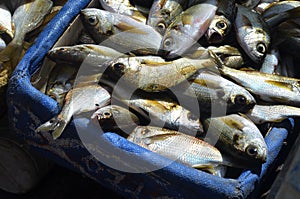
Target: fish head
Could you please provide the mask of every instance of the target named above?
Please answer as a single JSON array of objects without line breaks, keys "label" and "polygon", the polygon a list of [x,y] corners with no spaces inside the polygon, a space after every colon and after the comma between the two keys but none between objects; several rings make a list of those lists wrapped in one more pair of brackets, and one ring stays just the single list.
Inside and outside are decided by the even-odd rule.
[{"label": "fish head", "polygon": [[268,51],[270,45],[271,39],[269,29],[266,24],[258,13],[253,12],[252,10],[240,5],[237,5],[237,13],[235,21],[235,26],[237,34],[237,40],[239,44],[245,52],[253,61],[257,63],[261,63],[266,55]]},{"label": "fish head", "polygon": [[237,112],[235,111],[242,112],[246,112],[253,107],[256,103],[256,101],[254,97],[245,89],[244,88],[237,85],[235,85],[230,88],[230,92],[226,93],[231,96],[225,98],[229,99],[230,100],[226,103],[229,107],[226,109],[230,112],[232,111]]},{"label": "fish head", "polygon": [[209,43],[221,43],[224,39],[226,35],[227,35],[231,28],[231,23],[225,16],[221,15],[215,15],[215,17],[214,18],[210,24],[208,29],[205,35]]},{"label": "fish head", "polygon": [[110,20],[113,20],[113,15],[109,15],[108,13],[110,12],[94,8],[86,8],[81,11],[81,18],[84,25],[92,34],[98,34],[104,36],[110,36],[113,34],[113,30]]}]

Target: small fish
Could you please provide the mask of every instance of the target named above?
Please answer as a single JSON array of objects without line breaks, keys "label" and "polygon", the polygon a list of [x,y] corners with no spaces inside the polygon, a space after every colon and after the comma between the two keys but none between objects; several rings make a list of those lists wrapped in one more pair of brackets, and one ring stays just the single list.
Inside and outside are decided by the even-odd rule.
[{"label": "small fish", "polygon": [[250,111],[245,114],[248,118],[256,124],[262,124],[268,122],[280,122],[288,118],[293,117],[300,117],[300,108],[294,107],[295,106],[279,105],[255,105]]},{"label": "small fish", "polygon": [[209,43],[214,44],[221,43],[226,37],[230,31],[232,27],[232,24],[234,20],[235,10],[235,5],[234,1],[230,0],[223,0],[218,3],[218,8],[216,12],[216,14],[214,18],[210,24],[207,31],[205,35]]},{"label": "small fish", "polygon": [[86,8],[81,11],[81,18],[85,27],[97,44],[103,45],[111,48],[118,49],[118,51],[122,53],[126,53],[130,52],[142,54],[157,54],[159,50],[162,37],[154,28],[136,20],[129,16],[124,15],[94,8]]},{"label": "small fish", "polygon": [[122,76],[122,81],[130,87],[137,89],[141,89],[145,91],[152,92],[164,91],[168,88],[175,86],[185,81],[190,77],[197,71],[204,68],[215,68],[215,63],[211,58],[205,59],[200,59],[196,60],[187,58],[181,58],[171,61],[164,61],[161,57],[157,56],[137,56],[139,57],[118,58],[107,62],[103,64],[103,67],[107,67],[107,68],[111,73],[111,78],[121,78]]},{"label": "small fish", "polygon": [[16,9],[12,17],[12,21],[14,28],[14,37],[12,41],[8,45],[5,50],[0,53],[0,61],[4,62],[8,61],[12,62],[13,69],[17,65],[22,49],[26,34],[38,27],[42,22],[45,16],[50,12],[53,5],[53,2],[49,0],[37,0],[27,3],[23,4]]},{"label": "small fish", "polygon": [[170,129],[174,130],[178,130],[184,133],[192,135],[201,134],[203,133],[203,128],[199,117],[199,113],[193,113],[189,110],[171,98],[166,95],[160,94],[158,95],[145,93],[143,92],[133,94],[130,98],[130,100],[126,93],[125,94],[122,92],[127,92],[125,89],[118,87],[117,89],[115,88],[113,93],[115,98],[123,103],[137,112],[142,116],[148,121],[156,126],[163,126]]},{"label": "small fish", "polygon": [[152,5],[149,14],[147,22],[147,24],[153,27],[162,35],[164,35],[166,30],[176,16],[178,16],[181,12],[187,8],[188,1],[182,0],[155,0]]},{"label": "small fish", "polygon": [[287,105],[296,106],[300,106],[300,79],[294,78],[273,74],[268,74],[253,70],[237,70],[232,68],[226,67],[218,57],[212,54],[215,58],[220,71],[224,76],[228,77],[237,83],[245,88],[251,93],[253,94],[261,100],[266,102],[273,103],[279,103]]},{"label": "small fish", "polygon": [[129,0],[99,0],[100,3],[103,8],[108,11],[126,15],[131,16],[131,17],[144,23],[146,23],[146,16],[142,13],[135,7],[131,4]]},{"label": "small fish", "polygon": [[217,1],[213,0],[207,2],[195,5],[187,9],[177,16],[173,21],[168,27],[164,35],[161,45],[161,49],[166,53],[166,57],[170,58],[174,58],[180,56],[199,40],[203,36],[207,30],[214,16],[217,9],[216,2]]},{"label": "small fish", "polygon": [[128,136],[136,126],[140,124],[140,121],[138,117],[133,113],[127,109],[121,106],[117,105],[108,105],[99,109],[95,112],[93,114],[91,117],[92,121],[97,125],[100,125],[101,129],[105,132],[116,132],[120,134],[124,134],[125,132]]},{"label": "small fish", "polygon": [[110,103],[111,95],[107,90],[96,84],[90,84],[92,85],[81,86],[75,87],[68,92],[65,98],[64,104],[60,113],[38,127],[36,128],[35,132],[48,131],[52,132],[53,139],[56,139],[60,137],[68,123],[70,122],[73,115],[77,115],[88,112],[93,111],[109,104]]},{"label": "small fish", "polygon": [[4,2],[0,3],[0,35],[5,34],[6,34],[12,39],[14,36],[12,28],[12,17],[11,13],[5,4],[6,3],[2,3]]},{"label": "small fish", "polygon": [[260,131],[254,123],[250,120],[237,114],[225,115],[227,116],[209,118],[204,121],[204,128],[207,133],[204,140],[208,140],[208,143],[216,143],[216,147],[221,151],[219,152],[226,154],[231,163],[236,167],[244,167],[249,168],[266,162],[267,156],[267,146],[262,135]]},{"label": "small fish", "polygon": [[215,73],[208,71],[201,71],[197,76],[190,81],[190,87],[182,94],[193,97],[195,94],[198,100],[201,111],[206,111],[210,112],[213,111],[212,109],[220,111],[224,110],[223,114],[229,113],[240,112],[246,112],[256,104],[254,97],[244,88],[226,79]]},{"label": "small fish", "polygon": [[123,53],[118,52],[118,51],[108,47],[99,45],[91,44],[83,44],[79,45],[69,46],[65,46],[57,47],[52,49],[47,53],[47,57],[51,59],[52,61],[57,62],[63,62],[81,64],[84,60],[86,64],[87,63],[98,65],[114,58],[120,57],[124,55]]},{"label": "small fish", "polygon": [[137,126],[129,136],[128,136],[127,140],[132,142],[153,152],[157,153],[171,160],[179,162],[185,165],[207,171],[213,174],[216,172],[210,171],[219,165],[221,165],[223,160],[221,153],[213,146],[203,141],[192,136],[187,135],[180,132],[162,128],[151,126]]},{"label": "small fish", "polygon": [[237,4],[237,10],[235,22],[235,27],[237,34],[237,40],[239,44],[245,52],[253,61],[257,63],[261,63],[268,52],[271,40],[270,36],[270,32],[269,28],[260,15],[256,13],[250,9],[243,6]]}]

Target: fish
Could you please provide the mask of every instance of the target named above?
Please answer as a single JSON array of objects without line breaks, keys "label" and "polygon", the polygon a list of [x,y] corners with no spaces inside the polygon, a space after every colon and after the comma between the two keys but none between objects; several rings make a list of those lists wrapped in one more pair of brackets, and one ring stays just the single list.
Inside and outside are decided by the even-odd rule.
[{"label": "fish", "polygon": [[228,0],[223,0],[218,3],[218,9],[216,10],[216,14],[213,19],[208,28],[208,29],[205,34],[206,38],[210,44],[217,44],[223,42],[226,37],[230,31],[232,27],[232,24],[234,20],[235,10],[235,5],[234,1]]},{"label": "fish", "polygon": [[250,59],[256,63],[261,63],[265,57],[270,47],[271,40],[269,27],[259,14],[255,12],[250,9],[243,6],[237,4],[236,6],[237,8],[236,17],[234,25],[237,35],[237,40],[242,49],[243,49]]},{"label": "fish", "polygon": [[256,124],[261,124],[269,122],[281,122],[286,119],[289,118],[294,117],[292,118],[300,117],[300,108],[292,106],[282,105],[256,105],[246,113],[245,114],[248,118]]},{"label": "fish", "polygon": [[164,35],[166,30],[176,16],[177,16],[188,7],[188,1],[182,0],[155,0],[152,5],[148,16],[147,24],[151,26],[162,35]]},{"label": "fish", "polygon": [[12,27],[12,15],[10,11],[7,7],[3,1],[1,4],[0,2],[0,35],[5,34],[7,34],[10,38],[11,40],[14,36],[14,35]]},{"label": "fish", "polygon": [[273,17],[266,19],[265,20],[266,24],[273,29],[275,27],[276,27],[284,22],[293,19],[291,20],[298,19],[298,25],[300,22],[299,23],[300,13],[300,6],[297,7],[289,10],[288,10],[284,12],[279,13]]},{"label": "fish", "polygon": [[146,18],[145,14],[144,14],[134,6],[133,6],[129,0],[99,0],[100,3],[103,8],[108,11],[117,13],[125,15],[130,16],[135,19],[144,23],[146,23],[147,18]]},{"label": "fish", "polygon": [[99,125],[104,132],[117,132],[117,133],[127,137],[133,130],[136,126],[140,124],[140,120],[138,116],[126,108],[123,107],[119,105],[108,105],[101,108],[100,108],[92,114],[91,119],[92,120],[94,124]]},{"label": "fish", "polygon": [[42,22],[44,18],[51,10],[53,3],[51,0],[36,0],[28,3],[23,4],[16,9],[12,17],[12,21],[14,29],[14,36],[12,41],[8,45],[0,54],[0,61],[5,62],[10,61],[13,69],[16,66],[19,60],[26,34],[38,27]]},{"label": "fish", "polygon": [[277,48],[272,48],[269,53],[268,52],[263,62],[259,71],[263,73],[273,74],[276,73],[276,69],[278,66],[280,58],[280,56],[279,52]]},{"label": "fish", "polygon": [[198,100],[201,111],[208,112],[212,112],[216,115],[217,114],[225,115],[225,114],[241,112],[246,112],[253,107],[256,103],[255,99],[246,89],[241,86],[226,79],[219,74],[209,71],[203,71],[199,72],[197,76],[190,81],[190,87],[182,94],[191,97],[196,96]]},{"label": "fish", "polygon": [[161,45],[161,49],[164,53],[167,58],[171,59],[182,55],[200,39],[204,35],[208,28],[215,15],[216,9],[217,11],[216,0],[211,0],[213,1],[208,1],[204,3],[194,5],[194,6],[190,7],[184,11],[174,19],[172,23],[167,28],[162,40]]},{"label": "fish", "polygon": [[242,168],[249,168],[258,166],[266,162],[268,149],[263,137],[260,131],[254,123],[248,118],[242,116],[238,114],[229,114],[229,115],[218,117],[213,117],[205,119],[203,123],[206,134],[204,141],[205,141],[211,144],[215,143],[216,148],[218,148],[222,154],[227,155],[225,161],[235,167]]},{"label": "fish", "polygon": [[66,95],[64,100],[64,104],[59,114],[42,124],[38,126],[35,130],[36,133],[41,132],[45,132],[47,131],[52,132],[52,136],[54,140],[59,138],[62,134],[64,130],[71,120],[73,115],[78,115],[89,112],[94,111],[109,104],[111,99],[111,96],[109,92],[98,84],[88,84],[90,85],[78,86],[74,86]]},{"label": "fish", "polygon": [[[129,98],[127,89],[119,86],[116,88],[114,88],[113,94],[113,98],[116,99],[137,112],[147,121],[156,126],[162,126],[174,130],[178,130],[184,133],[192,135],[201,134],[203,133],[203,128],[200,119],[199,113],[193,113],[178,102],[165,94],[166,95],[160,94],[156,95],[143,92],[134,93]],[[189,100],[196,103],[196,99],[195,101]]]},{"label": "fish", "polygon": [[300,106],[300,80],[296,78],[293,78],[280,75],[263,73],[259,71],[251,70],[237,70],[232,68],[226,67],[218,57],[212,53],[211,53],[215,58],[217,65],[219,68],[220,73],[228,78],[232,79],[233,81],[247,89],[250,93],[254,95],[261,100],[272,104],[277,103],[294,106]]},{"label": "fish", "polygon": [[111,61],[105,62],[102,67],[107,68],[106,70],[110,72],[112,78],[118,79],[115,81],[121,81],[129,87],[136,89],[140,89],[149,92],[156,92],[163,91],[167,89],[175,86],[183,82],[186,82],[188,78],[192,76],[194,73],[200,69],[207,68],[215,68],[215,63],[211,58],[205,59],[191,59],[183,57],[172,61],[166,61],[162,58],[158,56],[135,56],[137,57],[119,58],[114,59]]},{"label": "fish", "polygon": [[223,159],[220,151],[213,146],[203,141],[192,136],[187,135],[180,132],[158,127],[152,126],[137,126],[127,138],[127,140],[147,149],[162,156],[174,161],[181,163],[188,166],[210,172],[215,175],[214,168],[222,164]]},{"label": "fish", "polygon": [[206,47],[208,48],[203,47],[199,47],[195,50],[191,50],[191,51],[186,53],[184,56],[192,59],[198,59],[209,58],[210,56],[209,51],[211,51],[220,57],[220,58],[226,66],[233,68],[241,68],[244,63],[244,60],[242,55],[238,49],[232,46],[228,45],[225,45],[221,46],[217,46],[219,47],[212,46]]},{"label": "fish", "polygon": [[162,37],[154,28],[136,20],[129,16],[124,15],[94,8],[86,8],[81,11],[81,18],[85,28],[91,35],[97,44],[103,45],[111,48],[118,49],[119,52],[124,53],[133,52],[131,53],[146,54],[158,54],[160,47]]},{"label": "fish", "polygon": [[53,61],[57,63],[62,63],[60,62],[67,63],[82,64],[82,61],[83,62],[96,65],[96,66],[109,60],[123,56],[125,55],[114,49],[104,46],[93,44],[79,44],[81,45],[68,46],[64,46],[56,47],[52,49],[48,52],[46,56]]}]

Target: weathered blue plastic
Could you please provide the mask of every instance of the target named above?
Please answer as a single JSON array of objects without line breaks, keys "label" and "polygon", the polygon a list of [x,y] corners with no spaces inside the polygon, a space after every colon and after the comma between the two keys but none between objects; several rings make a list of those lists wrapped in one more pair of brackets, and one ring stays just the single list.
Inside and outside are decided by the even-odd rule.
[{"label": "weathered blue plastic", "polygon": [[[291,119],[285,121],[271,131],[265,138],[269,151],[267,162],[263,165],[259,174],[249,171],[245,171],[236,179],[228,179],[217,177],[175,162],[170,165],[159,170],[143,174],[122,172],[108,167],[95,159],[86,149],[81,142],[75,129],[73,121],[68,125],[63,134],[59,139],[53,140],[50,133],[37,134],[34,131],[36,127],[53,117],[59,110],[56,101],[47,96],[36,89],[31,85],[30,80],[31,75],[36,71],[41,64],[44,56],[62,34],[72,20],[89,2],[89,0],[69,0],[55,18],[51,21],[40,35],[33,46],[29,49],[15,70],[9,83],[8,94],[9,117],[12,125],[20,137],[26,140],[34,149],[58,164],[83,174],[125,197],[132,198],[153,198],[165,196],[175,198],[206,198],[210,199],[227,198],[246,198],[250,196],[254,196],[261,180],[264,176],[278,154],[289,131],[291,131],[295,122]],[[158,165],[166,159],[132,143],[114,133],[106,133],[102,134],[94,132],[103,142],[110,146],[112,150],[120,151],[131,160],[136,159],[150,165]],[[84,128],[89,124],[87,120],[83,119],[75,119],[79,120],[80,128]]]}]

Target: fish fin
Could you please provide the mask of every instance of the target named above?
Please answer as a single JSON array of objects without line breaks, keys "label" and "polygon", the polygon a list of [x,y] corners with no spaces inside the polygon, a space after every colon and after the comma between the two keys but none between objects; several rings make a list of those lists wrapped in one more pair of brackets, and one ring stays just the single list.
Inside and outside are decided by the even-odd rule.
[{"label": "fish fin", "polygon": [[8,60],[11,64],[12,69],[14,69],[17,65],[19,61],[21,53],[22,54],[23,49],[21,45],[15,44],[14,42],[10,42],[6,48],[2,51],[0,53],[0,62],[8,62]]},{"label": "fish fin", "polygon": [[252,23],[251,22],[246,16],[242,16],[242,20],[244,24],[242,25],[245,26],[252,27]]},{"label": "fish fin", "polygon": [[60,137],[60,136],[67,125],[67,122],[65,120],[61,119],[57,116],[56,116],[51,119],[38,127],[35,131],[37,134],[37,132],[46,131],[53,131],[52,134],[54,140]]},{"label": "fish fin", "polygon": [[114,26],[118,28],[120,31],[134,33],[144,35],[148,34],[146,32],[136,27],[131,25],[124,22],[121,22],[115,25]]},{"label": "fish fin", "polygon": [[273,28],[286,21],[290,19],[295,19],[300,17],[300,7],[295,7],[297,8],[294,8],[278,14],[273,17],[269,18],[271,19],[266,20],[266,24],[267,23],[269,27]]},{"label": "fish fin", "polygon": [[289,83],[279,81],[273,80],[265,80],[265,82],[273,85],[279,87],[287,89],[293,91],[293,85],[292,85]]},{"label": "fish fin", "polygon": [[217,68],[221,68],[221,70],[224,66],[224,64],[222,60],[218,57],[216,53],[211,50],[208,50],[209,54],[212,58],[215,63],[216,63],[217,67]]}]

